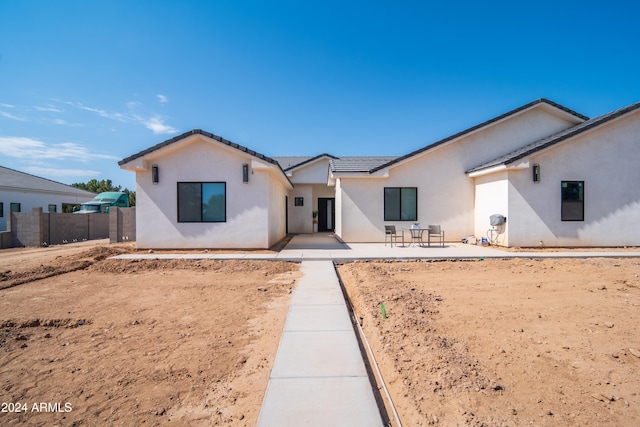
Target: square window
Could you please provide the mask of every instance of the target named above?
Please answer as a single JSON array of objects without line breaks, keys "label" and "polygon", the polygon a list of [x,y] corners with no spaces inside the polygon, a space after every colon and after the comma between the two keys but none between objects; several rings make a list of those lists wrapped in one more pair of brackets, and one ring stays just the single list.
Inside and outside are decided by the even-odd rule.
[{"label": "square window", "polygon": [[48,207],[48,212],[54,213],[57,212],[57,205],[55,204],[49,204]]},{"label": "square window", "polygon": [[584,181],[562,181],[561,188],[561,221],[584,221]]},{"label": "square window", "polygon": [[10,212],[21,212],[21,204],[19,203],[10,203]]},{"label": "square window", "polygon": [[404,188],[400,187],[386,187],[384,190],[384,221],[417,221],[417,187],[408,187]]},{"label": "square window", "polygon": [[304,206],[304,198],[302,197],[295,197],[294,200],[294,206]]},{"label": "square window", "polygon": [[178,183],[178,222],[226,222],[226,183],[183,183]]}]

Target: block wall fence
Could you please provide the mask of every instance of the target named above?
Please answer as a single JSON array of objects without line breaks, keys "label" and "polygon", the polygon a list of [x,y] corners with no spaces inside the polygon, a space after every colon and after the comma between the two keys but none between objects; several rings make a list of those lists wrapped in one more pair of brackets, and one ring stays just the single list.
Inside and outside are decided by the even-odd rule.
[{"label": "block wall fence", "polygon": [[8,218],[7,231],[0,233],[0,249],[13,247],[53,245],[79,241],[109,238],[111,243],[126,241],[135,241],[135,208],[111,208],[109,214],[80,214],[43,212],[42,208],[38,207],[29,212],[12,212]]}]

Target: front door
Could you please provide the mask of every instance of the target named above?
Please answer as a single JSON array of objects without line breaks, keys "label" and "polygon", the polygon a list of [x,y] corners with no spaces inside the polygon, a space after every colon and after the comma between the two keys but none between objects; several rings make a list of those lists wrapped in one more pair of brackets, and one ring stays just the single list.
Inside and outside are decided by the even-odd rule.
[{"label": "front door", "polygon": [[318,232],[325,232],[329,231],[333,232],[335,228],[335,198],[318,198]]}]

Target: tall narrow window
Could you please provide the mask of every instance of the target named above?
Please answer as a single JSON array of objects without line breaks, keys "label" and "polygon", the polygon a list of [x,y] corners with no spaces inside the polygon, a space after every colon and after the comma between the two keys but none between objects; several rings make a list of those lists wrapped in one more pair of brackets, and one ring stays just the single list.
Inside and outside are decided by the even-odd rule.
[{"label": "tall narrow window", "polygon": [[411,187],[403,188],[401,187],[386,187],[384,190],[384,221],[417,221],[417,187]]},{"label": "tall narrow window", "polygon": [[561,221],[584,221],[584,181],[562,181],[561,188]]},{"label": "tall narrow window", "polygon": [[177,189],[178,201],[178,222],[226,222],[226,183],[190,183],[180,182]]}]

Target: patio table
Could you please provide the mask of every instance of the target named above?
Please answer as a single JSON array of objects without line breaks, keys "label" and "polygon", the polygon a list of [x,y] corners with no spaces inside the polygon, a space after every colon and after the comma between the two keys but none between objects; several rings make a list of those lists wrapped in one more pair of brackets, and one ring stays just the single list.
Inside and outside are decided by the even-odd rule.
[{"label": "patio table", "polygon": [[430,246],[430,238],[429,233],[430,227],[422,227],[418,228],[404,228],[403,230],[409,231],[411,238],[409,245],[410,247],[413,243],[414,247],[416,242],[422,247],[424,247],[423,234],[426,230],[428,237],[428,246]]}]

